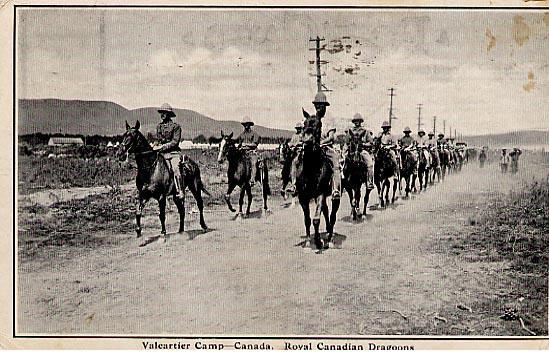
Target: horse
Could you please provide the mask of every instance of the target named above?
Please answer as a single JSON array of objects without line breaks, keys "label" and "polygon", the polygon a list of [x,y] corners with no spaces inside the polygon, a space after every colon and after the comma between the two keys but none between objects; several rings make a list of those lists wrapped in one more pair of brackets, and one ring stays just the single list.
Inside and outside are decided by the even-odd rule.
[{"label": "horse", "polygon": [[434,147],[430,149],[431,159],[431,166],[429,174],[429,180],[430,184],[434,184],[436,175],[438,178],[438,182],[442,181],[441,180],[441,166],[440,157],[438,152],[436,148],[435,149]]},{"label": "horse", "polygon": [[441,177],[443,181],[445,177],[447,172],[449,172],[450,164],[450,154],[449,150],[443,148],[439,148],[439,155],[441,170]]},{"label": "horse", "polygon": [[345,176],[344,181],[344,187],[349,196],[351,208],[351,215],[353,220],[356,221],[360,215],[366,215],[368,202],[371,189],[366,188],[364,199],[364,205],[363,212],[360,213],[361,186],[367,184],[367,166],[361,154],[361,136],[357,137],[353,136],[348,144],[348,151],[345,160],[343,172]]},{"label": "horse", "polygon": [[[230,201],[230,195],[237,185],[240,187],[239,206],[237,217],[242,217],[242,209],[244,201],[244,195],[247,194],[248,200],[245,216],[250,215],[250,209],[252,201],[251,184],[251,180],[253,172],[253,168],[250,157],[246,151],[236,146],[236,142],[232,139],[233,133],[226,135],[221,130],[221,140],[219,144],[219,151],[217,159],[219,163],[223,163],[226,158],[228,162],[227,178],[228,176],[228,186],[227,191],[224,197],[228,207],[231,212],[236,212]],[[264,212],[268,212],[267,200],[270,193],[270,189],[268,181],[268,171],[266,163],[260,160],[259,165],[260,183],[262,187],[263,207]]]},{"label": "horse", "polygon": [[[173,178],[173,171],[162,154],[152,149],[147,140],[139,130],[141,122],[137,121],[134,127],[130,127],[126,120],[126,129],[119,151],[119,160],[123,161],[127,160],[129,154],[134,154],[137,166],[136,185],[138,191],[136,217],[136,229],[137,237],[141,236],[142,228],[141,224],[142,212],[147,202],[152,198],[157,199],[159,206],[159,217],[161,225],[161,236],[163,240],[166,233],[165,222],[165,210],[167,197],[172,195],[179,214],[179,233],[184,232],[185,204],[185,198],[177,198],[175,184]],[[199,167],[192,159],[187,157],[180,165],[183,184],[181,186],[184,192],[187,186],[195,198],[200,215],[200,224],[203,230],[207,229],[203,214],[203,205],[202,192],[209,195],[202,182]]]},{"label": "horse", "polygon": [[391,203],[394,203],[397,186],[400,182],[398,182],[399,174],[399,167],[397,163],[391,155],[391,147],[381,146],[375,154],[374,171],[374,180],[378,193],[381,207],[383,207],[389,203],[389,191],[391,180],[393,183],[393,189]]},{"label": "horse", "polygon": [[430,171],[432,164],[430,152],[425,148],[420,148],[419,151],[418,174],[418,178],[420,186],[420,191],[427,189]]},{"label": "horse", "polygon": [[406,182],[405,191],[405,196],[408,197],[410,192],[412,189],[416,190],[415,182],[417,177],[415,173],[417,169],[417,160],[418,159],[414,158],[413,151],[408,148],[403,149],[401,153],[402,167],[399,179],[400,184],[403,178]]},{"label": "horse", "polygon": [[[298,158],[296,162],[296,188],[298,195],[298,199],[303,211],[306,234],[311,247],[315,247],[319,250],[328,248],[333,236],[333,230],[335,225],[337,212],[340,205],[340,199],[331,199],[332,208],[330,213],[327,204],[327,198],[332,194],[332,183],[333,167],[340,167],[337,165],[332,165],[318,142],[317,137],[320,133],[321,125],[320,119],[314,115],[310,115],[303,109],[303,114],[306,119],[304,124],[303,135],[303,145],[301,150],[296,157]],[[319,228],[321,212],[325,218],[327,237],[323,242],[320,236]],[[310,210],[309,205],[313,199],[315,203],[315,210],[312,221],[314,229],[314,236],[311,236],[310,227],[311,223]]]}]

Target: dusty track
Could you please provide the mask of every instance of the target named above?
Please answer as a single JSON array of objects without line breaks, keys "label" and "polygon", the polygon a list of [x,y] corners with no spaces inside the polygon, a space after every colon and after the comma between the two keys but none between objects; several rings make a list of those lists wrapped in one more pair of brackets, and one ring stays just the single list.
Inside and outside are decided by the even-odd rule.
[{"label": "dusty track", "polygon": [[[258,213],[242,221],[232,219],[234,215],[224,208],[209,209],[206,219],[212,231],[202,234],[194,214],[188,216],[188,234],[171,234],[166,243],[154,242],[140,248],[142,240],[129,237],[118,246],[87,251],[76,249],[78,255],[67,258],[53,257],[47,263],[27,262],[19,265],[19,333],[107,334],[118,333],[151,334],[161,333],[192,334],[266,334],[270,335],[309,334],[319,335],[350,334],[445,334],[504,335],[512,333],[508,325],[497,317],[501,307],[478,308],[482,302],[518,290],[494,273],[501,273],[508,265],[503,262],[469,262],[458,256],[453,256],[443,238],[444,234],[462,231],[469,217],[495,192],[505,192],[536,174],[547,174],[547,169],[501,177],[494,167],[479,170],[476,165],[468,165],[460,174],[447,176],[446,181],[409,200],[398,200],[396,205],[385,210],[372,210],[366,220],[360,223],[349,222],[348,196],[343,198],[336,229],[342,249],[330,249],[320,254],[297,246],[304,232],[301,209],[284,209],[279,201],[271,202],[273,214],[261,218]],[[159,227],[157,218],[148,216],[144,236],[154,236]],[[168,231],[177,229],[173,203],[168,216]],[[458,303],[473,307],[473,313],[456,309]],[[432,318],[437,314],[446,318],[446,322]],[[372,192],[372,203],[377,203],[376,192]],[[260,203],[255,201],[253,209],[259,209]]]}]

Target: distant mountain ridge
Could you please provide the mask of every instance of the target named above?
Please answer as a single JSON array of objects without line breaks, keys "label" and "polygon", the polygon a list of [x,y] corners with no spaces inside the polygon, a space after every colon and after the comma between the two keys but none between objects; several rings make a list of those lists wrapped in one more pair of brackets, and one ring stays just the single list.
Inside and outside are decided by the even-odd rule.
[{"label": "distant mountain ridge", "polygon": [[[18,99],[18,135],[37,133],[55,133],[109,136],[123,134],[126,119],[132,125],[139,119],[143,133],[154,132],[157,124],[160,120],[156,107],[147,107],[129,110],[118,104],[106,101],[66,100],[56,99]],[[241,124],[237,121],[215,120],[192,110],[184,109],[174,109],[177,116],[174,120],[182,125],[182,138],[191,139],[201,134],[207,138],[211,136],[219,136],[221,131],[238,133],[243,130]],[[266,137],[282,137],[289,138],[293,132],[288,130],[274,129],[256,125],[254,129],[260,135]]]},{"label": "distant mountain ridge", "polygon": [[549,145],[549,131],[531,130],[526,130],[524,131],[518,131],[500,134],[483,135],[475,136],[469,136],[463,138],[470,145],[496,147],[534,146],[540,146]]}]

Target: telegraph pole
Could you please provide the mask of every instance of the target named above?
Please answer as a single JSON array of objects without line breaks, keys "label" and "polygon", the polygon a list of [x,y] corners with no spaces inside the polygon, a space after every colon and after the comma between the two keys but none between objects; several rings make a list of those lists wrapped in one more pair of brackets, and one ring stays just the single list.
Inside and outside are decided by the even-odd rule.
[{"label": "telegraph pole", "polygon": [[433,134],[437,135],[436,134],[436,116],[433,116]]},{"label": "telegraph pole", "polygon": [[389,116],[389,125],[392,126],[392,120],[396,120],[397,118],[393,116],[393,97],[397,95],[394,94],[395,89],[392,87],[389,89],[388,89],[390,92],[389,97],[390,95],[390,99]]},{"label": "telegraph pole", "polygon": [[315,51],[316,57],[315,56],[316,73],[312,76],[316,76],[317,86],[317,92],[326,91],[330,91],[322,82],[321,78],[323,75],[321,72],[321,64],[327,64],[329,61],[321,60],[320,53],[324,49],[320,47],[320,42],[326,40],[317,36],[316,38],[310,38],[309,41],[316,44],[314,48],[309,48],[310,51]]},{"label": "telegraph pole", "polygon": [[422,105],[424,104],[418,104],[418,108],[417,106],[418,112],[418,126],[417,131],[419,132],[420,129],[423,124],[421,121],[421,113]]},{"label": "telegraph pole", "polygon": [[446,122],[447,121],[443,120],[443,133],[445,136],[446,132],[445,134],[445,130],[446,126],[445,128]]},{"label": "telegraph pole", "polygon": [[452,129],[450,125],[449,128],[449,138],[452,138]]}]

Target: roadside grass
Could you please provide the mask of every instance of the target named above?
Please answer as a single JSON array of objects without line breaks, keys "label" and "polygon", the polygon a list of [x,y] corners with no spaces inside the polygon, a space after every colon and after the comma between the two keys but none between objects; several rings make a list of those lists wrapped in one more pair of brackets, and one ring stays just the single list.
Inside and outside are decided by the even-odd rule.
[{"label": "roadside grass", "polygon": [[[525,326],[537,335],[548,335],[548,305],[549,239],[549,177],[545,179],[534,181],[508,194],[492,195],[488,207],[481,207],[476,214],[466,219],[466,226],[459,230],[441,235],[441,240],[446,242],[447,252],[471,263],[497,263],[499,269],[491,271],[493,282],[500,288],[493,292],[480,292],[473,313],[459,312],[453,307],[439,314],[464,322],[453,331],[446,331],[447,334],[457,335],[486,334],[503,329],[509,335],[532,335],[528,331],[522,328],[519,317],[523,320]],[[510,320],[500,319],[507,312],[514,312]]]}]

